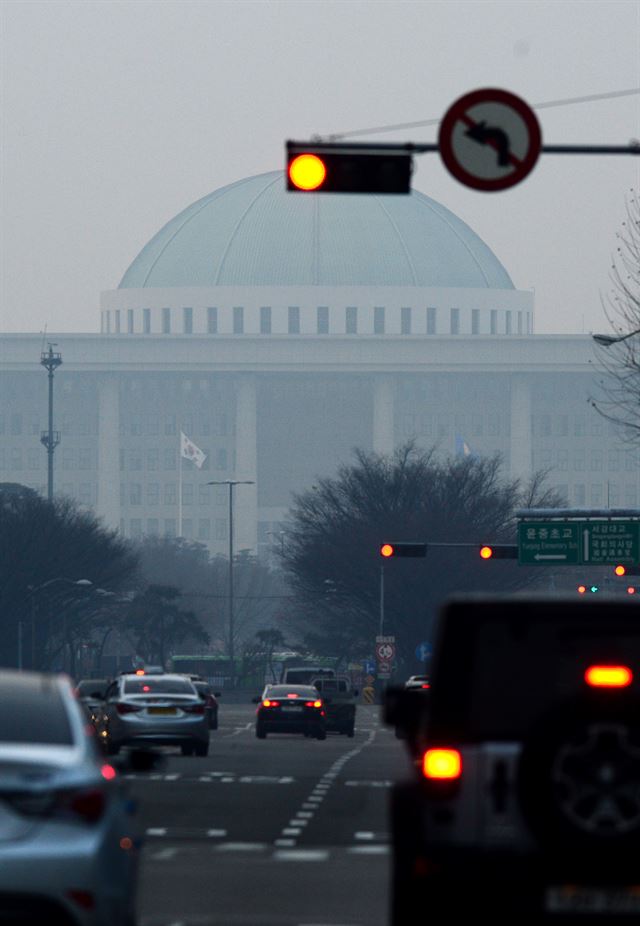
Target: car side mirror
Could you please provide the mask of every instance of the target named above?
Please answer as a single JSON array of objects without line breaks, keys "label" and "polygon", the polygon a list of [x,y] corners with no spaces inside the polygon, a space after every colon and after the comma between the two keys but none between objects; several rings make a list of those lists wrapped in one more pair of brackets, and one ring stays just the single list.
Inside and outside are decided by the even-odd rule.
[{"label": "car side mirror", "polygon": [[252,703],[257,704],[258,704],[262,701],[261,697],[257,696],[253,698],[252,699]]}]

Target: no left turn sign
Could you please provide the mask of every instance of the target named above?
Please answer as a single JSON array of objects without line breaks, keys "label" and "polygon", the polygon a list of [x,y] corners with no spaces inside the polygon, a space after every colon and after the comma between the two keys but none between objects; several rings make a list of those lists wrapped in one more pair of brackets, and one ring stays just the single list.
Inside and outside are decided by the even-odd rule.
[{"label": "no left turn sign", "polygon": [[440,125],[439,136],[439,150],[445,166],[456,179],[474,189],[482,191],[499,191],[515,185],[525,178],[533,168],[539,155],[542,141],[539,123],[532,109],[522,99],[507,91],[494,88],[483,88],[464,95],[449,108]]}]

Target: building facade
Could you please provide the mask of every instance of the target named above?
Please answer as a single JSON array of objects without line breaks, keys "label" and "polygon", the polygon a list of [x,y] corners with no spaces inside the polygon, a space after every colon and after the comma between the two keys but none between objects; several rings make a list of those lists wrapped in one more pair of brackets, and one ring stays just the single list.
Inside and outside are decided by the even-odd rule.
[{"label": "building facade", "polygon": [[[541,468],[574,506],[638,505],[638,456],[587,403],[594,386],[591,337],[535,335],[533,293],[516,290],[502,264],[472,230],[441,205],[415,191],[408,197],[286,194],[281,172],[241,180],[190,206],[157,234],[130,265],[118,289],[102,294],[99,333],[52,335],[64,360],[56,375],[55,426],[62,434],[55,465],[55,491],[75,498],[129,537],[180,532],[178,491],[182,480],[182,534],[223,554],[228,544],[228,491],[206,483],[236,478],[254,483],[238,487],[234,496],[235,548],[267,553],[276,543],[293,496],[351,459],[354,447],[386,453],[408,440],[446,452],[502,453],[506,475],[526,477]],[[46,424],[46,376],[39,365],[41,336],[24,334],[0,337],[0,480],[46,488],[46,454],[38,439]],[[201,470],[178,455],[181,430],[208,455]]]}]

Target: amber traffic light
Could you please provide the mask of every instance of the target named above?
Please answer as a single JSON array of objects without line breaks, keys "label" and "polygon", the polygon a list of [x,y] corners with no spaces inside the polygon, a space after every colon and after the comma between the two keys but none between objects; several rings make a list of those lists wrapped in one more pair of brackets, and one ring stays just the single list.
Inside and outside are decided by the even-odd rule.
[{"label": "amber traffic light", "polygon": [[406,146],[398,144],[378,144],[315,142],[298,142],[288,141],[286,145],[287,171],[287,190],[293,192],[409,194],[412,166],[412,157]]},{"label": "amber traffic light", "polygon": [[627,571],[626,567],[623,564],[619,564],[615,566],[614,571],[615,575],[621,577],[625,575]]},{"label": "amber traffic light", "polygon": [[427,550],[427,543],[399,542],[387,542],[380,545],[379,549],[380,555],[385,558],[398,557],[425,557]]},{"label": "amber traffic light", "polygon": [[518,558],[518,546],[515,544],[484,544],[479,547],[479,554],[481,558],[486,560],[493,559],[514,559]]}]

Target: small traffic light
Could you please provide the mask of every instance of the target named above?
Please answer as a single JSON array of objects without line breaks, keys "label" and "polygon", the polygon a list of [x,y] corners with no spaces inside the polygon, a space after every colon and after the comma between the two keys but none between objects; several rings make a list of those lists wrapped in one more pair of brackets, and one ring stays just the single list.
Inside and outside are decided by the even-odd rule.
[{"label": "small traffic light", "polygon": [[479,547],[479,553],[480,557],[486,560],[493,559],[518,559],[518,545],[514,544],[486,544]]},{"label": "small traffic light", "polygon": [[616,576],[621,577],[626,575],[627,569],[623,564],[619,564],[614,567],[614,572]]},{"label": "small traffic light", "polygon": [[596,585],[591,585],[590,588],[590,592],[592,593],[596,593],[599,591],[599,587]]},{"label": "small traffic light", "polygon": [[627,592],[627,594],[632,595],[636,593],[636,588],[633,586],[628,586],[626,590]]},{"label": "small traffic light", "polygon": [[582,584],[577,587],[577,592],[582,595],[586,593],[586,589],[587,590],[585,585]]},{"label": "small traffic light", "polygon": [[399,144],[371,144],[316,142],[310,143],[287,141],[287,191],[299,192],[409,194],[412,168],[412,156],[406,145]]},{"label": "small traffic light", "polygon": [[425,557],[427,550],[427,543],[394,542],[392,543],[382,543],[379,549],[380,555],[386,558],[397,557]]}]

